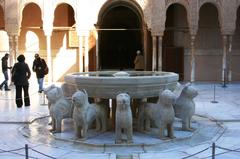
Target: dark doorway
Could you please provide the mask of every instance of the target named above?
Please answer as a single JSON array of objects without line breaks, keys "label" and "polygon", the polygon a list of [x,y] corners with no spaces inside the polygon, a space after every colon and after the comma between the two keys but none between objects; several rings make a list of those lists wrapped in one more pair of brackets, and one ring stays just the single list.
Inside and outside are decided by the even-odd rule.
[{"label": "dark doorway", "polygon": [[121,70],[128,69],[133,69],[134,65],[133,61],[136,55],[136,50],[142,50],[142,34],[141,19],[133,10],[128,7],[124,6],[118,6],[110,9],[104,14],[100,23],[99,38],[99,57],[100,69],[117,69]]}]

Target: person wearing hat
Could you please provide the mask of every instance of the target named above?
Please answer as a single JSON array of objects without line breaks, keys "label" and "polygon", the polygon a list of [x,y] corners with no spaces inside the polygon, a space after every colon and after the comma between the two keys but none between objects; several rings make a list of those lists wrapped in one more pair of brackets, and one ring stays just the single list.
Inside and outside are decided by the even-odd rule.
[{"label": "person wearing hat", "polygon": [[5,92],[6,91],[10,91],[10,89],[8,87],[8,78],[9,80],[8,73],[8,69],[9,69],[13,68],[10,66],[9,68],[8,63],[9,54],[7,52],[1,60],[2,60],[2,71],[5,79],[4,80],[0,85],[0,89],[2,89],[4,85]]},{"label": "person wearing hat", "polygon": [[37,81],[39,86],[38,91],[40,93],[42,93],[43,89],[44,76],[46,75],[45,70],[48,68],[46,63],[45,60],[40,57],[39,54],[35,54],[35,60],[33,62],[32,70],[36,73]]},{"label": "person wearing hat", "polygon": [[143,55],[142,55],[140,50],[137,50],[136,54],[137,54],[134,61],[134,65],[135,65],[134,69],[137,71],[143,71],[144,69],[144,59]]},{"label": "person wearing hat", "polygon": [[27,63],[25,63],[25,56],[23,55],[19,55],[17,58],[17,60],[18,62],[14,64],[12,71],[12,80],[14,83],[16,90],[16,99],[15,99],[17,107],[19,108],[22,107],[23,103],[22,93],[22,89],[24,92],[24,102],[25,106],[30,106],[30,99],[28,89],[29,91],[29,84],[28,79],[30,78],[31,74],[29,67]]}]

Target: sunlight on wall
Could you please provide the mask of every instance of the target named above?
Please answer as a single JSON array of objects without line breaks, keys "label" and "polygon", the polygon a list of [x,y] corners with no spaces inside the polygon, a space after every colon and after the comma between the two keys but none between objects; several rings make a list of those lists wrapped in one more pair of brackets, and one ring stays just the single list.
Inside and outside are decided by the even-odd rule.
[{"label": "sunlight on wall", "polygon": [[[34,60],[34,55],[35,53],[39,53],[40,48],[39,47],[39,38],[37,34],[32,31],[27,31],[26,35],[25,36],[25,51],[22,53],[19,54],[24,54],[26,60],[25,61],[29,66],[30,70],[32,69],[32,65]],[[31,72],[32,74],[30,80],[31,87],[32,86],[37,86],[37,81],[36,77],[35,72]]]},{"label": "sunlight on wall", "polygon": [[76,58],[76,50],[71,50],[67,49],[67,38],[66,33],[63,38],[63,42],[62,46],[57,53],[55,58],[53,60],[53,69],[54,67],[53,74],[53,80],[56,81],[57,81],[62,78],[63,75],[68,72],[71,68],[72,67],[77,63]]},{"label": "sunlight on wall", "polygon": [[25,45],[26,51],[39,51],[39,39],[37,35],[33,32],[32,31],[28,31],[26,34],[26,41]]},{"label": "sunlight on wall", "polygon": [[[6,52],[9,52],[9,43],[8,43],[9,41],[8,36],[6,31],[0,30],[0,38],[1,36],[0,41],[0,59],[4,56]],[[1,73],[0,73],[0,77],[1,81],[0,81],[1,83],[4,78],[3,74]],[[2,69],[0,64],[0,72],[1,71],[2,71],[1,68]]]},{"label": "sunlight on wall", "polygon": [[0,41],[0,52],[4,52],[4,55],[6,51],[7,53],[9,50],[9,41],[8,36],[6,31],[0,30],[0,38],[1,36]]}]

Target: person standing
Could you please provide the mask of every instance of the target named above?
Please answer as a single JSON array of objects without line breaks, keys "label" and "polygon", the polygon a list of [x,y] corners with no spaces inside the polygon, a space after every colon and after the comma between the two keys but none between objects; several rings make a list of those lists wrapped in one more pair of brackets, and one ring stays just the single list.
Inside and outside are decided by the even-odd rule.
[{"label": "person standing", "polygon": [[137,71],[143,71],[144,69],[144,59],[143,55],[142,55],[140,50],[137,50],[136,54],[138,55],[135,57],[134,64],[135,65],[134,69]]},{"label": "person standing", "polygon": [[31,74],[29,67],[27,63],[25,63],[25,56],[23,55],[19,55],[17,58],[17,60],[18,62],[14,64],[12,71],[12,80],[14,83],[16,90],[16,99],[15,99],[17,107],[19,108],[22,107],[23,103],[22,96],[22,89],[24,93],[24,102],[25,106],[30,106],[30,99],[28,89],[29,91],[29,84],[28,79],[30,78]]},{"label": "person standing", "polygon": [[35,61],[34,59],[32,69],[36,74],[36,75],[39,87],[38,92],[41,93],[43,92],[43,87],[44,77],[46,73],[47,65],[44,59],[40,58],[39,54],[35,54]]},{"label": "person standing", "polygon": [[8,80],[9,78],[8,73],[8,69],[9,69],[13,68],[10,66],[9,68],[8,63],[9,54],[7,52],[1,60],[2,60],[2,71],[5,79],[4,80],[0,85],[0,89],[2,89],[4,85],[5,92],[6,91],[10,91],[10,89],[8,87]]}]

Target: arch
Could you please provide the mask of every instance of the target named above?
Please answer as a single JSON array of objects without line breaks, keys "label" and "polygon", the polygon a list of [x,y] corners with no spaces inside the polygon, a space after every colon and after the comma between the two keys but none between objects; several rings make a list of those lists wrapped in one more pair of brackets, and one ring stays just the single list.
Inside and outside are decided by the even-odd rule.
[{"label": "arch", "polygon": [[[217,81],[222,78],[221,77],[222,57],[222,40],[220,24],[219,17],[219,13],[217,7],[212,3],[208,2],[201,5],[199,12],[199,19],[198,32],[196,36],[195,42],[196,54],[198,54],[195,59],[196,63],[196,80],[203,81]],[[211,67],[207,67],[210,66],[211,64]]]},{"label": "arch", "polygon": [[178,4],[184,7],[186,11],[187,15],[188,26],[190,23],[190,18],[191,20],[190,15],[189,2],[188,2],[185,0],[181,0],[175,1],[177,0],[170,0],[172,1],[168,1],[166,5],[166,12],[170,6],[176,4]]},{"label": "arch", "polygon": [[76,13],[77,15],[77,8],[76,10],[77,5],[71,0],[68,1],[64,0],[60,0],[56,2],[53,7],[52,12],[53,12],[52,15],[54,15],[55,11],[59,5],[66,4],[68,5],[73,9],[74,13],[74,17],[75,23],[77,21],[76,17],[77,17]]},{"label": "arch", "polygon": [[[21,13],[22,13],[21,16],[22,16],[21,20],[20,27],[23,26],[23,21],[24,23],[23,18],[24,18],[23,15],[25,11],[27,12],[28,10],[25,10],[29,8],[27,7],[31,7],[28,9],[34,9],[34,15],[37,14],[39,13],[36,11],[39,11],[41,24],[37,24],[38,22],[32,20],[34,20],[31,16],[30,19],[32,21],[28,21],[28,23],[30,23],[32,27],[34,26],[38,27],[42,27],[42,22],[43,24],[42,20],[42,16],[40,15],[42,15],[41,8],[35,3],[28,3],[23,9]],[[26,16],[32,15],[28,13],[26,13]],[[34,17],[37,18],[39,17]],[[35,26],[38,25],[40,26]]]},{"label": "arch", "polygon": [[[41,21],[43,17],[43,13],[42,9],[43,11],[42,5],[38,2],[40,1],[35,2],[31,1],[32,2],[28,2],[20,4],[20,13],[24,13],[23,12],[25,8],[26,7],[30,4],[33,4],[39,7],[41,14]],[[21,27],[23,15],[21,14],[19,14],[19,27]]]},{"label": "arch", "polygon": [[[121,0],[117,1],[109,1],[104,4],[100,10],[98,17],[97,27],[102,31],[99,34],[99,60],[100,68],[105,69],[131,69],[135,66],[133,62],[136,55],[136,50],[144,50],[144,30],[143,13],[140,6],[135,2],[131,0]],[[121,16],[125,16],[129,18],[120,18],[119,14],[124,14]],[[112,19],[113,18],[119,18],[115,21],[109,20],[108,18]],[[111,42],[111,44],[107,46],[107,42]],[[105,29],[110,29],[110,31],[106,31]],[[118,62],[115,61],[116,57],[118,60]],[[123,30],[119,30],[120,27]],[[129,20],[131,17],[132,21]],[[112,61],[108,59],[112,59]]]},{"label": "arch", "polygon": [[163,71],[174,72],[178,73],[179,75],[179,79],[183,81],[185,74],[184,68],[187,66],[184,67],[184,50],[188,48],[189,48],[189,27],[187,11],[185,7],[182,4],[178,3],[173,3],[167,8],[166,13],[166,15],[165,30],[163,38],[163,46],[162,63],[162,67]]},{"label": "arch", "polygon": [[140,19],[142,24],[143,24],[144,19],[143,12],[141,8],[138,3],[132,0],[120,0],[118,1],[109,1],[104,4],[101,8],[98,15],[98,25],[101,25],[101,23],[105,14],[106,14],[113,8],[117,6],[124,6],[130,9],[137,15],[138,15],[139,19]]},{"label": "arch", "polygon": [[[56,21],[55,20],[59,17],[56,17],[56,12],[58,8],[59,10],[59,7],[64,7],[65,6],[70,7],[70,10],[71,8],[73,12],[73,16],[75,14],[74,8],[70,5],[67,3],[59,3],[54,10],[54,17],[53,26],[55,22],[56,24]],[[75,22],[73,24],[77,23],[76,22],[75,18],[73,17],[72,22]],[[68,15],[68,11],[66,14]],[[71,15],[71,12],[70,13]]]},{"label": "arch", "polygon": [[5,22],[4,15],[4,11],[1,5],[0,8],[0,30],[4,29],[5,27]]},{"label": "arch", "polygon": [[[232,37],[232,47],[231,51],[230,56],[236,55],[240,55],[239,53],[240,47],[239,42],[240,44],[240,37],[239,39],[240,35],[240,6],[239,4],[236,11],[236,18],[235,27],[235,31]],[[239,56],[237,56],[233,57],[235,58],[231,57],[231,63],[230,61],[229,66],[232,72],[232,77],[231,77],[232,79],[230,80],[235,81],[239,81],[240,79],[240,75],[239,60],[240,60]],[[240,0],[239,3],[240,4]]]},{"label": "arch", "polygon": [[[202,6],[209,3],[213,5],[215,8],[216,6],[216,8],[218,12],[218,20],[221,27],[222,25],[222,14],[221,5],[219,1],[211,0],[203,0],[205,1],[200,1],[199,7],[198,10],[198,17],[200,14],[199,15],[200,11],[200,10]],[[199,20],[199,17],[198,18]]]}]

